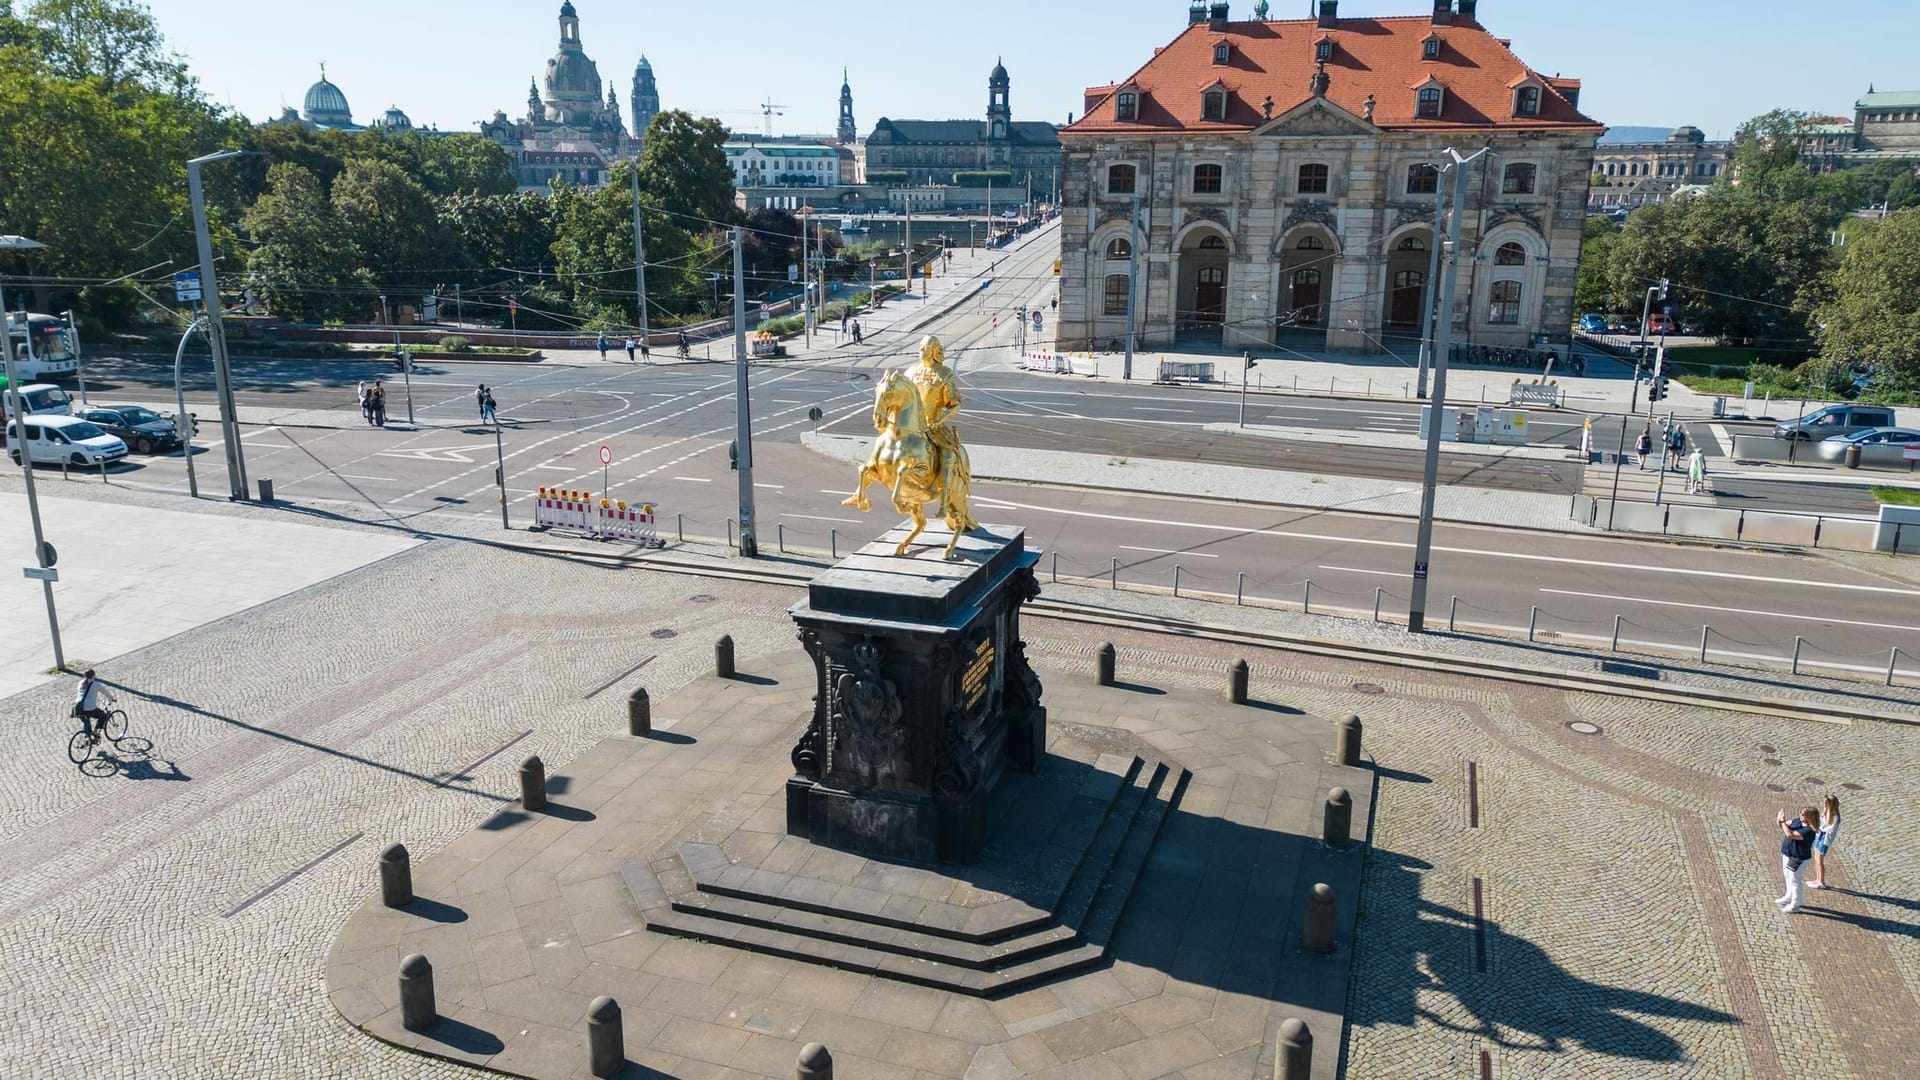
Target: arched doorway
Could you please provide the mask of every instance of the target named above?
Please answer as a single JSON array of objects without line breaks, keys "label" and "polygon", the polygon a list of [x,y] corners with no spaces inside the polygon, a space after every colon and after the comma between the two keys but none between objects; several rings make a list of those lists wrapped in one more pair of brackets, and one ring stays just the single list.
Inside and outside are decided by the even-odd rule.
[{"label": "arched doorway", "polygon": [[1323,274],[1320,269],[1304,267],[1293,272],[1290,279],[1290,302],[1294,325],[1306,327],[1320,326],[1322,320],[1322,292]]},{"label": "arched doorway", "polygon": [[1315,226],[1288,235],[1277,254],[1281,269],[1275,315],[1281,327],[1316,329],[1323,327],[1327,320],[1327,288],[1332,279],[1335,244],[1331,235]]},{"label": "arched doorway", "polygon": [[1230,246],[1224,233],[1207,226],[1188,233],[1180,243],[1180,285],[1177,293],[1176,314],[1176,331],[1217,337],[1221,333],[1225,323]]},{"label": "arched doorway", "polygon": [[1393,331],[1413,331],[1412,336],[1417,339],[1420,335],[1430,259],[1429,233],[1415,232],[1395,240],[1389,253],[1386,283],[1386,326]]}]

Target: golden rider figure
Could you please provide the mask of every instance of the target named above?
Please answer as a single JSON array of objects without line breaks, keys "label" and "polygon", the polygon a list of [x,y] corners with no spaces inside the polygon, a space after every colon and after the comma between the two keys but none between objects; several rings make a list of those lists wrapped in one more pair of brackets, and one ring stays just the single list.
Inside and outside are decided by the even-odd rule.
[{"label": "golden rider figure", "polygon": [[929,336],[922,340],[919,365],[905,374],[919,392],[936,474],[942,491],[941,514],[956,533],[975,529],[979,524],[970,511],[970,462],[950,418],[963,404],[957,381],[944,360],[944,350],[937,337]]}]

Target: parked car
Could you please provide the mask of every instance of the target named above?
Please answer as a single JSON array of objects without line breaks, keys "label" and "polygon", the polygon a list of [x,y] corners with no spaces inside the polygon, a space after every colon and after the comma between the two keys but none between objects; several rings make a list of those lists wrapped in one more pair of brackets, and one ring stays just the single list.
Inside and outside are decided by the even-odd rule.
[{"label": "parked car", "polygon": [[1815,447],[1817,455],[1822,460],[1838,462],[1844,461],[1848,447],[1857,446],[1861,449],[1861,465],[1902,466],[1908,464],[1904,454],[1908,447],[1920,447],[1920,431],[1901,428],[1888,427],[1871,429],[1852,434],[1836,436],[1821,440]]},{"label": "parked car", "polygon": [[151,410],[139,406],[118,405],[82,410],[80,416],[127,443],[135,452],[146,454],[169,452],[179,448],[181,439],[171,420]]},{"label": "parked car", "polygon": [[1582,315],[1579,322],[1579,328],[1581,332],[1589,334],[1605,334],[1608,329],[1608,322],[1605,316],[1597,313],[1588,313]]},{"label": "parked car", "polygon": [[1784,421],[1776,425],[1774,432],[1775,438],[1792,438],[1806,440],[1823,440],[1843,435],[1849,435],[1872,429],[1894,427],[1895,421],[1893,409],[1882,406],[1854,405],[1835,405],[1822,408],[1797,419]]},{"label": "parked car", "polygon": [[[126,444],[89,421],[76,417],[60,415],[34,415],[24,419],[24,442],[34,463],[49,465],[69,464],[79,467],[101,467],[124,458],[128,451]],[[10,424],[9,455],[17,466],[20,462],[20,440],[16,438],[23,424]]]},{"label": "parked car", "polygon": [[1629,316],[1615,316],[1612,320],[1611,331],[1615,333],[1631,334],[1638,333],[1639,322],[1637,318]]},{"label": "parked car", "polygon": [[1679,327],[1677,323],[1671,316],[1664,313],[1653,313],[1646,319],[1646,333],[1650,335],[1670,335],[1679,333]]}]

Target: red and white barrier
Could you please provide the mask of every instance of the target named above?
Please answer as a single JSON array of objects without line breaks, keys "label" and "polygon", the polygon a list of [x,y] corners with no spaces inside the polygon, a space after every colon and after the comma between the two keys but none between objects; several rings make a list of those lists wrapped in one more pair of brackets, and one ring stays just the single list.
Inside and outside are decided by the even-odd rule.
[{"label": "red and white barrier", "polygon": [[1048,350],[1029,350],[1022,354],[1024,369],[1030,371],[1065,374],[1073,374],[1071,357],[1061,355]]},{"label": "red and white barrier", "polygon": [[655,547],[665,546],[658,536],[653,505],[645,503],[630,507],[624,501],[597,499],[587,492],[540,488],[535,503],[535,528],[562,531],[599,539],[627,540]]}]

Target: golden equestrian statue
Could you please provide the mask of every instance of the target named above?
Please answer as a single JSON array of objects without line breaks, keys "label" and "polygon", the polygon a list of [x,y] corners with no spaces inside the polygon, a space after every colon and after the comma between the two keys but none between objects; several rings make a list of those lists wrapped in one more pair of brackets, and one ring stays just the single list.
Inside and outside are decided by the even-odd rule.
[{"label": "golden equestrian statue", "polygon": [[872,509],[865,490],[876,481],[889,487],[895,509],[911,518],[915,527],[895,550],[901,556],[926,526],[925,504],[934,504],[953,535],[942,557],[952,559],[960,535],[979,526],[969,510],[970,468],[967,454],[950,419],[963,403],[956,378],[944,361],[944,350],[936,337],[928,336],[922,340],[919,365],[911,369],[886,371],[878,385],[872,419],[877,434],[869,457],[861,471],[856,492],[842,504],[864,511]]}]

